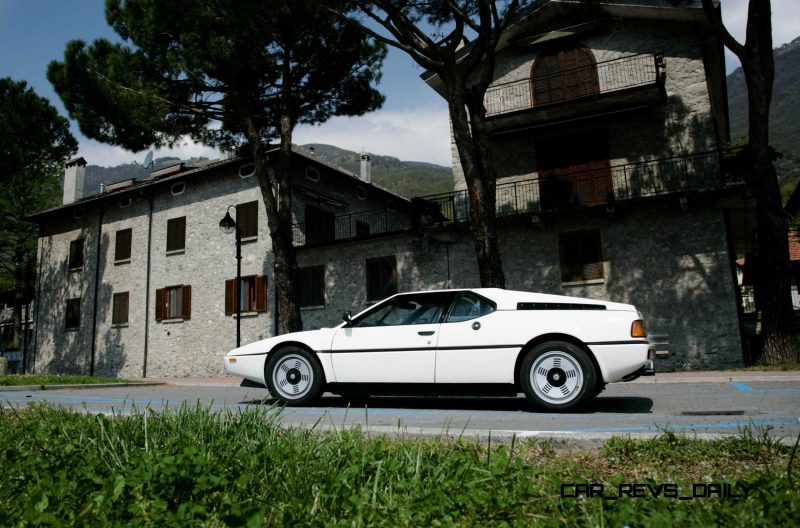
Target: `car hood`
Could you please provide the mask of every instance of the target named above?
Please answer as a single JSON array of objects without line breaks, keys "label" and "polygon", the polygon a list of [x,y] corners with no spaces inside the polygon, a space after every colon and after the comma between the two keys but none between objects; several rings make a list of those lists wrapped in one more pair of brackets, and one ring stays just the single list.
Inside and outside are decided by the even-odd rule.
[{"label": "car hood", "polygon": [[284,343],[298,343],[306,346],[312,350],[317,351],[329,350],[333,336],[338,328],[321,328],[323,329],[290,333],[257,341],[234,349],[226,354],[227,357],[235,356],[264,354],[269,352],[277,346]]}]

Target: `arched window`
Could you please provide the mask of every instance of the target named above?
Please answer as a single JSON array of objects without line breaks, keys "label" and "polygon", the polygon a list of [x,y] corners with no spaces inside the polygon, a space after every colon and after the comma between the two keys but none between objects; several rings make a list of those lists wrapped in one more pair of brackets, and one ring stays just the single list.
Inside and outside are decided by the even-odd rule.
[{"label": "arched window", "polygon": [[553,48],[542,52],[534,61],[531,73],[533,100],[533,105],[538,106],[566,101],[589,96],[599,93],[599,85],[595,59],[591,51],[584,47],[573,45],[568,47]]}]

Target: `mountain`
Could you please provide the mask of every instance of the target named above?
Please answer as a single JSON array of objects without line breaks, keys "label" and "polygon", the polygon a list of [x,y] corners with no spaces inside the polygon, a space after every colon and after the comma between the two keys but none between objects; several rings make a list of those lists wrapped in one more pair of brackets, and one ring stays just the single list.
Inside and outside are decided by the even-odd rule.
[{"label": "mountain", "polygon": [[[402,161],[397,158],[387,156],[371,155],[371,175],[373,183],[395,193],[409,198],[453,191],[452,169],[450,168],[424,162]],[[141,181],[148,178],[149,172],[182,162],[191,165],[207,160],[207,158],[193,158],[189,160],[181,160],[176,157],[166,157],[155,160],[154,167],[146,169],[142,165],[135,163],[124,164],[113,167],[104,167],[93,165],[87,166],[84,187],[84,195],[99,194],[101,182],[107,184],[135,178]],[[360,174],[360,154],[329,145],[319,144],[309,144],[302,147],[314,152],[319,157],[354,174]]]},{"label": "mountain", "polygon": [[86,169],[84,185],[84,196],[87,196],[100,193],[100,183],[109,184],[134,178],[140,181],[145,180],[149,177],[150,172],[183,162],[188,165],[197,164],[201,162],[207,161],[208,158],[192,158],[188,160],[182,160],[176,157],[163,157],[155,160],[152,168],[147,168],[137,163],[132,163],[124,164],[112,167],[105,167],[94,165],[88,165]]},{"label": "mountain", "polygon": [[[410,161],[402,161],[395,157],[370,154],[372,183],[405,197],[409,198],[449,192],[453,190],[452,168],[424,162]],[[324,144],[307,144],[302,147],[311,151],[321,158],[354,174],[360,174],[360,154],[355,152]]]},{"label": "mountain", "polygon": [[[800,120],[796,117],[800,111],[800,37],[774,50],[775,64],[775,74],[773,94],[770,113],[770,137],[772,145],[783,157],[775,161],[784,201],[800,181]],[[731,130],[731,140],[735,143],[747,137],[748,113],[747,91],[743,72],[741,68],[737,68],[727,78],[729,110]]]}]

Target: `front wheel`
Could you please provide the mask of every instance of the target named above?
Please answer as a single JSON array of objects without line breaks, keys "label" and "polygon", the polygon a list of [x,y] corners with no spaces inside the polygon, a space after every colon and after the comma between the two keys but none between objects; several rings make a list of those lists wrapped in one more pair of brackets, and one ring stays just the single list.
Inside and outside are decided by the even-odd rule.
[{"label": "front wheel", "polygon": [[597,382],[594,367],[586,352],[579,347],[567,342],[553,341],[540,344],[531,350],[522,361],[520,372],[520,384],[528,399],[540,408],[555,411],[568,411],[577,409],[595,396]]},{"label": "front wheel", "polygon": [[320,396],[324,383],[322,370],[316,357],[306,350],[298,347],[286,347],[271,353],[265,368],[265,379],[267,387],[273,396],[290,406],[306,404],[315,400]]}]

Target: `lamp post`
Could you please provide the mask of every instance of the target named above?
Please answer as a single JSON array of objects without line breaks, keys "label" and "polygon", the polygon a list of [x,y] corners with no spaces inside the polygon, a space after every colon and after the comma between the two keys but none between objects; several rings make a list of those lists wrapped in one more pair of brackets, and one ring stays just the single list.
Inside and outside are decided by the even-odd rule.
[{"label": "lamp post", "polygon": [[219,223],[220,230],[225,234],[229,234],[235,231],[237,269],[234,298],[236,314],[236,347],[240,347],[241,337],[241,304],[240,300],[241,280],[241,230],[234,219],[230,215],[230,209],[236,207],[232,205],[227,208],[224,218]]}]

